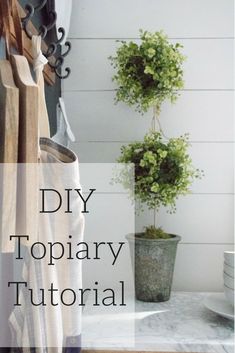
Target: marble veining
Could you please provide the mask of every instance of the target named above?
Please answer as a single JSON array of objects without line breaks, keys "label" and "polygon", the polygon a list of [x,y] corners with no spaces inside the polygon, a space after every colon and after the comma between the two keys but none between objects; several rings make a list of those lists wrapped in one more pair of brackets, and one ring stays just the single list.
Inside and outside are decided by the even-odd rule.
[{"label": "marble veining", "polygon": [[132,305],[130,311],[115,312],[107,314],[100,308],[95,310],[89,304],[89,298],[83,314],[83,328],[82,332],[84,348],[106,348],[128,350],[163,351],[179,352],[230,353],[234,352],[234,322],[221,317],[205,308],[203,304],[203,300],[208,293],[194,293],[174,292],[168,302],[160,303],[148,303],[137,301],[131,304],[135,304],[135,310]]}]

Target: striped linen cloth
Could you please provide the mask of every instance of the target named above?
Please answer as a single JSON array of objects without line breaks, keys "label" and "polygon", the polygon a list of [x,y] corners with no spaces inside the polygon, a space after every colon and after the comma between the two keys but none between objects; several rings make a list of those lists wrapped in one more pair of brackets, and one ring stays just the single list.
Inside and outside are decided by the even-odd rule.
[{"label": "striped linen cloth", "polygon": [[[73,260],[69,261],[65,258],[60,259],[55,266],[48,266],[48,259],[34,260],[26,248],[24,259],[22,278],[28,284],[28,288],[22,288],[20,292],[20,300],[21,306],[16,306],[9,319],[12,336],[12,347],[14,352],[28,352],[33,353],[32,351],[39,353],[44,352],[53,353],[70,352],[75,353],[80,352],[81,340],[81,307],[75,304],[70,307],[59,305],[55,307],[50,306],[32,306],[28,289],[33,287],[34,299],[34,303],[40,303],[41,299],[41,293],[40,289],[49,289],[52,282],[54,287],[59,289],[56,299],[60,303],[59,291],[67,288],[71,288],[75,291],[82,288],[82,272],[81,261]],[[59,188],[80,188],[79,171],[77,157],[73,152],[49,139],[45,138],[40,138],[41,154],[41,170],[41,183],[40,188],[53,188],[57,190],[62,190]],[[38,241],[44,244],[57,241],[65,245],[69,234],[73,235],[73,247],[79,242],[83,241],[84,227],[84,217],[82,213],[83,205],[81,199],[75,196],[71,200],[71,208],[76,211],[68,215],[62,211],[58,213],[40,215],[39,222],[39,234]],[[61,164],[57,162],[60,160]]]}]

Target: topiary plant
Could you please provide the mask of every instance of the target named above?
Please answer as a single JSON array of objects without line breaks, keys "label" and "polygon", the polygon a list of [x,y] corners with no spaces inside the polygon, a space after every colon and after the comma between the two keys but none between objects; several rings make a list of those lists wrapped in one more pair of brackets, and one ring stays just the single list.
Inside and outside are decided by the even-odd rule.
[{"label": "topiary plant", "polygon": [[161,105],[165,99],[169,99],[173,103],[179,95],[177,91],[184,87],[182,64],[185,58],[180,51],[182,45],[178,43],[174,44],[170,43],[167,36],[161,31],[154,33],[140,30],[140,44],[137,44],[132,41],[128,43],[125,41],[121,41],[122,45],[117,49],[116,56],[111,56],[110,59],[112,64],[116,70],[116,74],[113,77],[113,81],[117,82],[118,88],[116,96],[116,101],[122,101],[126,103],[130,106],[136,106],[136,110],[142,113],[146,112],[149,108],[154,106],[159,113]]},{"label": "topiary plant", "polygon": [[[161,31],[153,33],[140,30],[140,43],[121,41],[122,45],[117,49],[116,56],[111,56],[110,60],[116,71],[113,79],[118,85],[116,97],[116,102],[122,101],[131,106],[135,106],[137,111],[143,113],[152,107],[153,113],[152,128],[142,142],[134,142],[121,148],[121,155],[117,162],[122,163],[133,163],[135,167],[135,191],[128,182],[128,174],[122,173],[117,180],[134,192],[133,197],[141,203],[145,203],[149,209],[158,210],[161,205],[168,207],[171,213],[176,211],[176,201],[179,195],[187,194],[192,181],[202,175],[200,171],[194,168],[188,152],[189,143],[187,134],[178,138],[165,139],[158,118],[162,103],[167,99],[173,102],[178,98],[180,89],[184,86],[182,65],[185,59],[180,50],[183,46],[178,43],[174,44],[170,43],[167,36]],[[151,239],[160,238],[167,239],[172,236],[167,234],[160,228],[156,228],[156,222],[154,216],[154,226],[147,227],[139,236]],[[159,126],[160,132],[156,132],[156,121]]]},{"label": "topiary plant", "polygon": [[[201,177],[201,171],[193,167],[191,158],[188,153],[189,144],[187,134],[178,138],[171,138],[168,142],[164,141],[161,133],[152,131],[144,137],[143,142],[134,142],[121,147],[121,155],[118,160],[119,163],[133,163],[135,167],[135,183],[134,196],[136,200],[146,204],[149,209],[158,210],[161,205],[168,207],[171,214],[176,211],[175,203],[179,195],[184,195],[189,193],[189,187],[194,179]],[[145,233],[147,237],[163,238],[167,235],[158,229],[154,227],[147,228]],[[128,186],[125,174],[119,176],[119,181]]]}]

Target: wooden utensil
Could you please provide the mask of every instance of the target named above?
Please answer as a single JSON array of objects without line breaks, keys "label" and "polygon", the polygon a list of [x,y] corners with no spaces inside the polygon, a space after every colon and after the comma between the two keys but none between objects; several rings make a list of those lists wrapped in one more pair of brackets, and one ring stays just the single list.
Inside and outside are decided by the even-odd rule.
[{"label": "wooden utensil", "polygon": [[39,145],[38,120],[39,112],[39,90],[32,77],[27,59],[25,57],[18,55],[11,55],[11,60],[13,73],[16,85],[19,89],[19,131],[18,154],[18,163],[20,163],[18,170],[18,181],[17,204],[17,234],[29,235],[29,241],[25,241],[25,245],[29,245],[36,241],[37,241],[38,229],[38,202],[39,184],[38,167]]},{"label": "wooden utensil", "polygon": [[18,160],[18,132],[19,118],[18,114],[19,108],[19,91],[14,82],[12,70],[9,61],[5,60],[0,60],[0,164],[1,162],[0,171],[0,230],[1,252],[10,252],[14,251],[14,244],[10,243],[9,238],[10,235],[15,233],[16,205],[16,194],[17,166],[16,164]]},{"label": "wooden utensil", "polygon": [[39,105],[38,96],[38,88],[33,79],[30,70],[27,60],[24,56],[18,55],[12,55],[11,60],[14,78],[17,86],[20,92],[19,97],[20,101],[19,108],[19,148],[18,163],[37,163],[38,159],[38,138],[39,140],[38,131],[38,103]]}]

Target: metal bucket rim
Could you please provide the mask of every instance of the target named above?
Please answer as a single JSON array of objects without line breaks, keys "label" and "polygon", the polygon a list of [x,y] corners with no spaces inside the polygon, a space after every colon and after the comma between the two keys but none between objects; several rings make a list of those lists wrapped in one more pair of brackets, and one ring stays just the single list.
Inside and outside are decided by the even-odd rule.
[{"label": "metal bucket rim", "polygon": [[159,238],[159,239],[146,238],[136,237],[136,235],[141,234],[143,234],[143,232],[138,232],[140,233],[134,233],[136,234],[131,233],[126,235],[126,239],[129,241],[136,242],[134,241],[147,242],[178,242],[182,240],[181,236],[169,233],[170,237],[171,235],[172,237],[168,239],[163,239]]}]

